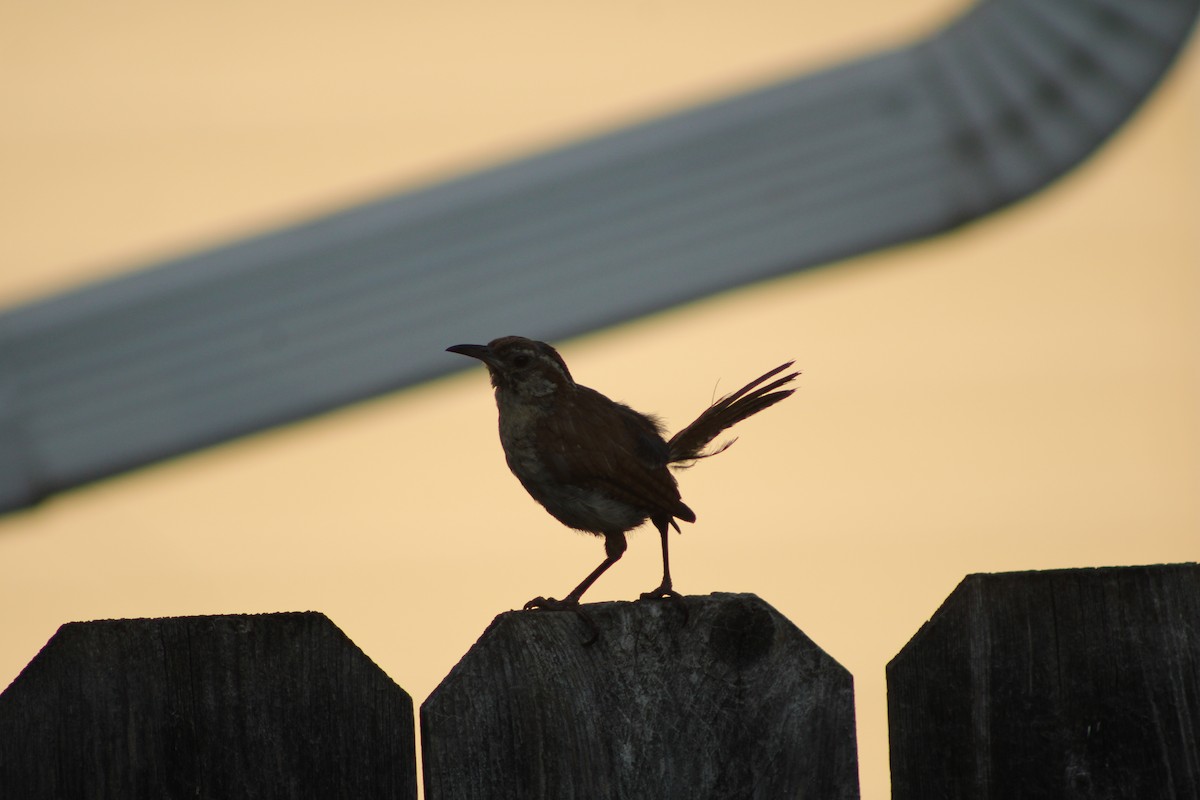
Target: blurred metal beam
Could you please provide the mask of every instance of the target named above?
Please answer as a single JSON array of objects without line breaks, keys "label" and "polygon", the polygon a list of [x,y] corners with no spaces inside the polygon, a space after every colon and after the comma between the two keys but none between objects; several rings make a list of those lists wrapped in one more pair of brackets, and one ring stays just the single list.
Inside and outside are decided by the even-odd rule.
[{"label": "blurred metal beam", "polygon": [[1188,36],[1199,0],[986,0],[930,37],[905,47],[436,186],[388,198],[301,225],[175,260],[0,314],[0,510],[21,507],[68,487],[438,376],[463,365],[441,351],[448,344],[512,333],[555,339],[605,326],[725,289],[950,229],[1032,193],[1082,160],[1124,122],[1155,85]]}]

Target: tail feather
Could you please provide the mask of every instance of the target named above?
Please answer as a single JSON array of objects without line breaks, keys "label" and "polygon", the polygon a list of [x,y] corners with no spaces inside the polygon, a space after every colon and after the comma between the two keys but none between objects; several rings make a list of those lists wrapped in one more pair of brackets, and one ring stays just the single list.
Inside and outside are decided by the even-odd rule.
[{"label": "tail feather", "polygon": [[704,452],[704,448],[723,431],[791,395],[795,389],[779,389],[797,377],[800,372],[793,372],[764,385],[766,381],[792,366],[794,362],[787,362],[757,378],[735,392],[721,398],[702,413],[697,419],[674,435],[669,441],[669,463],[677,464],[711,456],[726,450],[734,440],[724,443],[712,451]]}]

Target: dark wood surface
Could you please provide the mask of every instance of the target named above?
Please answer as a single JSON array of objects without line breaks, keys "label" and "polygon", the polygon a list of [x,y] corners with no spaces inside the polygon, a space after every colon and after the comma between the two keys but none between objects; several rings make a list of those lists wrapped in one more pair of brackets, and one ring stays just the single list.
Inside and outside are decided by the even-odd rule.
[{"label": "dark wood surface", "polygon": [[64,625],[0,698],[0,798],[416,798],[412,700],[323,615],[312,612],[87,622]]},{"label": "dark wood surface", "polygon": [[600,634],[595,644],[584,646],[589,627],[570,610],[502,613],[424,704],[420,715],[427,800],[458,798],[555,798],[653,798],[657,800],[711,798],[858,798],[858,785],[852,676],[780,614],[754,595],[717,594],[685,598],[686,618],[678,604],[668,602],[600,603],[583,606]]},{"label": "dark wood surface", "polygon": [[[852,679],[846,671],[771,607],[753,595],[720,594],[671,602],[602,603],[583,606],[591,623],[569,610],[502,613],[421,708],[422,738],[428,800],[467,798],[857,798],[858,792]],[[416,797],[411,699],[321,614],[305,613],[109,621],[65,624],[0,698],[0,798]],[[1196,798],[1200,790],[1200,565],[1189,564],[968,576],[887,668],[893,791],[896,800],[939,797],[1022,798]]]},{"label": "dark wood surface", "polygon": [[1187,564],[968,576],[887,668],[893,798],[900,800],[936,798],[1200,798],[1200,565]]}]

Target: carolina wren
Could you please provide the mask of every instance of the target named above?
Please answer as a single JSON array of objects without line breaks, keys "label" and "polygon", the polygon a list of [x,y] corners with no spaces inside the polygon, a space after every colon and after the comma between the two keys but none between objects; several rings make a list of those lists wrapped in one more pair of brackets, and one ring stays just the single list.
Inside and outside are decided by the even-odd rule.
[{"label": "carolina wren", "polygon": [[685,465],[725,450],[732,440],[707,453],[703,449],[725,429],[791,395],[794,389],[780,389],[799,375],[795,371],[770,381],[794,362],[784,363],[709,406],[697,419],[667,440],[661,423],[574,381],[562,357],[547,343],[509,335],[484,345],[460,344],[446,350],[481,360],[490,373],[499,413],[499,436],[509,467],[532,497],[565,526],[605,537],[606,558],[561,601],[538,596],[524,607],[578,606],[582,594],[626,551],[626,533],[649,518],[662,536],[663,575],[661,584],[640,598],[678,598],[669,572],[668,527],[679,531],[677,520],[695,522],[696,515],[683,501],[669,465]]}]

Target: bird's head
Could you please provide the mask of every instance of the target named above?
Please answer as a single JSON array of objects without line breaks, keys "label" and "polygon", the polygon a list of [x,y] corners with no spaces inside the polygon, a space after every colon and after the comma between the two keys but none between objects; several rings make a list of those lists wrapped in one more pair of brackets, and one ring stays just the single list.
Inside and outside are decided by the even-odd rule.
[{"label": "bird's head", "polygon": [[463,344],[450,347],[446,350],[481,360],[488,368],[492,383],[498,393],[511,393],[520,397],[537,398],[549,396],[566,386],[574,386],[574,382],[564,361],[554,348],[546,343],[517,336],[507,336],[492,340],[486,345]]}]

